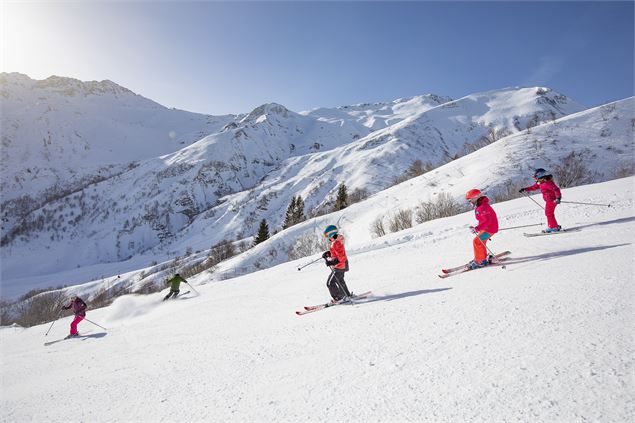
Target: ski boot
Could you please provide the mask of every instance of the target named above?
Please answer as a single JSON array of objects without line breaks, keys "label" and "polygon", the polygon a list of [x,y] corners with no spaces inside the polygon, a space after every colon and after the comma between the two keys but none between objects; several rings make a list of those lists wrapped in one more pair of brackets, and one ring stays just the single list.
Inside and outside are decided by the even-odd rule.
[{"label": "ski boot", "polygon": [[486,259],[479,263],[474,260],[470,261],[466,266],[467,269],[473,270],[487,266],[489,264],[487,259]]},{"label": "ski boot", "polygon": [[541,231],[544,233],[552,233],[561,231],[561,227],[559,224],[558,226],[553,228],[549,228],[545,230]]}]

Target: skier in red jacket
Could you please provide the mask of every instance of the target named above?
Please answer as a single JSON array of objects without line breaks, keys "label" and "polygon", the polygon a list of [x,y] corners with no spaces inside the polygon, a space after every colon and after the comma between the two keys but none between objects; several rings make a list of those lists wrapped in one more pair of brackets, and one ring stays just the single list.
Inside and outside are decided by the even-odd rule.
[{"label": "skier in red jacket", "polygon": [[561,226],[558,223],[555,217],[555,208],[561,201],[561,193],[559,188],[553,180],[552,176],[545,169],[539,168],[534,173],[535,184],[528,187],[522,188],[518,191],[521,193],[528,191],[540,190],[545,201],[545,214],[547,218],[548,229],[541,231],[546,233],[557,232],[561,230]]},{"label": "skier in red jacket", "polygon": [[332,297],[332,302],[338,302],[352,296],[345,282],[344,277],[345,272],[349,270],[348,260],[346,254],[344,246],[344,237],[338,233],[338,228],[334,225],[329,225],[324,231],[324,236],[330,240],[331,244],[330,250],[323,253],[322,257],[326,260],[326,265],[330,267],[332,271],[327,281],[327,286]]},{"label": "skier in red jacket", "polygon": [[467,267],[474,269],[488,265],[491,261],[491,257],[488,257],[486,243],[492,236],[498,232],[498,221],[496,213],[489,204],[489,199],[485,196],[477,189],[471,189],[466,194],[466,198],[474,207],[475,215],[478,221],[477,227],[469,227],[476,236],[473,241],[474,260],[467,264]]},{"label": "skier in red jacket", "polygon": [[70,297],[70,302],[65,306],[61,308],[67,310],[71,308],[75,315],[74,319],[71,323],[70,330],[70,334],[66,337],[69,338],[79,336],[77,329],[78,324],[85,318],[87,306],[85,302],[75,294]]}]

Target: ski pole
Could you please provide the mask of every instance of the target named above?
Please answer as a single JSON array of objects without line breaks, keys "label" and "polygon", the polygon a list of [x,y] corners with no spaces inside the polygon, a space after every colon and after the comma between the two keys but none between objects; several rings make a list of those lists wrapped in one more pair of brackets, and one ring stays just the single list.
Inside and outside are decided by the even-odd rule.
[{"label": "ski pole", "polygon": [[299,271],[304,268],[322,259],[322,257],[318,257],[318,258],[298,268],[298,272]]},{"label": "ski pole", "polygon": [[506,265],[502,263],[502,261],[496,257],[496,256],[485,243],[484,241],[479,238],[481,237],[477,235],[477,237],[481,243],[486,249],[491,256],[500,264],[502,265],[502,269],[506,269]]},{"label": "ski pole", "polygon": [[499,232],[504,230],[508,230],[520,228],[535,226],[539,226],[543,224],[541,223],[537,223],[539,224],[533,224],[517,226],[510,227],[499,229]]},{"label": "ski pole", "polygon": [[83,319],[105,330],[107,330],[106,328],[86,318]]},{"label": "ski pole", "polygon": [[56,321],[60,319],[59,318],[62,312],[60,310],[60,312],[56,318],[51,324],[51,325],[45,334],[45,336],[47,336]]},{"label": "ski pole", "polygon": [[535,203],[541,208],[544,210],[544,206],[543,206],[536,201],[532,198],[531,197],[531,196],[527,194],[523,191],[523,194],[528,198]]},{"label": "ski pole", "polygon": [[575,204],[586,205],[600,206],[607,207],[611,207],[611,204],[607,204],[589,203],[581,202],[565,201],[561,201],[561,203]]},{"label": "ski pole", "polygon": [[200,295],[200,293],[190,284],[189,283],[190,282],[184,281],[187,285],[188,284],[188,287],[189,285],[191,289],[198,295]]}]

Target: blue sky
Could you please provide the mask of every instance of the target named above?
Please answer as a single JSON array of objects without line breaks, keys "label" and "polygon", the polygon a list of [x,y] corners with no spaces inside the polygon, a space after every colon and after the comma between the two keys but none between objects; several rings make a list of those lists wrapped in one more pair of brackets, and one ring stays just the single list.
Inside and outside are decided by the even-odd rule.
[{"label": "blue sky", "polygon": [[77,2],[17,3],[9,1],[2,12],[2,71],[21,72],[40,80],[53,74],[87,80],[109,79],[169,107],[214,114],[244,113],[265,102],[278,102],[295,111],[365,102],[385,101],[432,92],[458,98],[472,93],[511,86],[548,86],[589,107],[631,96],[634,90],[633,2],[168,2]]}]

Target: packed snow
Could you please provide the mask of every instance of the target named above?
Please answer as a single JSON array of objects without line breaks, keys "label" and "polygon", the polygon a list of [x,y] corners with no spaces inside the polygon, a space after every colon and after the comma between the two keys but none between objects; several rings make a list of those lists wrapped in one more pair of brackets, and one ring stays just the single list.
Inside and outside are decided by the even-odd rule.
[{"label": "packed snow", "polygon": [[[541,226],[501,231],[488,245],[494,252],[513,251],[506,268],[492,267],[441,280],[437,276],[441,268],[467,262],[472,255],[469,225],[475,222],[472,212],[420,224],[410,229],[357,243],[355,231],[348,233],[346,221],[340,225],[350,244],[348,285],[355,293],[371,289],[375,296],[356,305],[343,305],[299,317],[293,311],[329,300],[325,282],[329,270],[319,262],[300,271],[296,268],[317,257],[310,257],[230,280],[210,283],[205,273],[189,281],[198,292],[163,304],[161,294],[119,297],[110,307],[89,311],[87,317],[108,331],[83,321],[78,328],[86,337],[43,346],[44,342],[66,336],[70,319],[26,329],[14,327],[0,329],[2,352],[2,421],[170,422],[197,421],[631,421],[635,420],[635,371],[634,293],[635,177],[628,178],[563,190],[563,200],[608,204],[612,207],[560,204],[555,213],[562,226],[580,231],[534,238],[523,237],[523,232],[539,231]],[[502,228],[545,222],[543,211],[526,197],[494,205]]]}]

